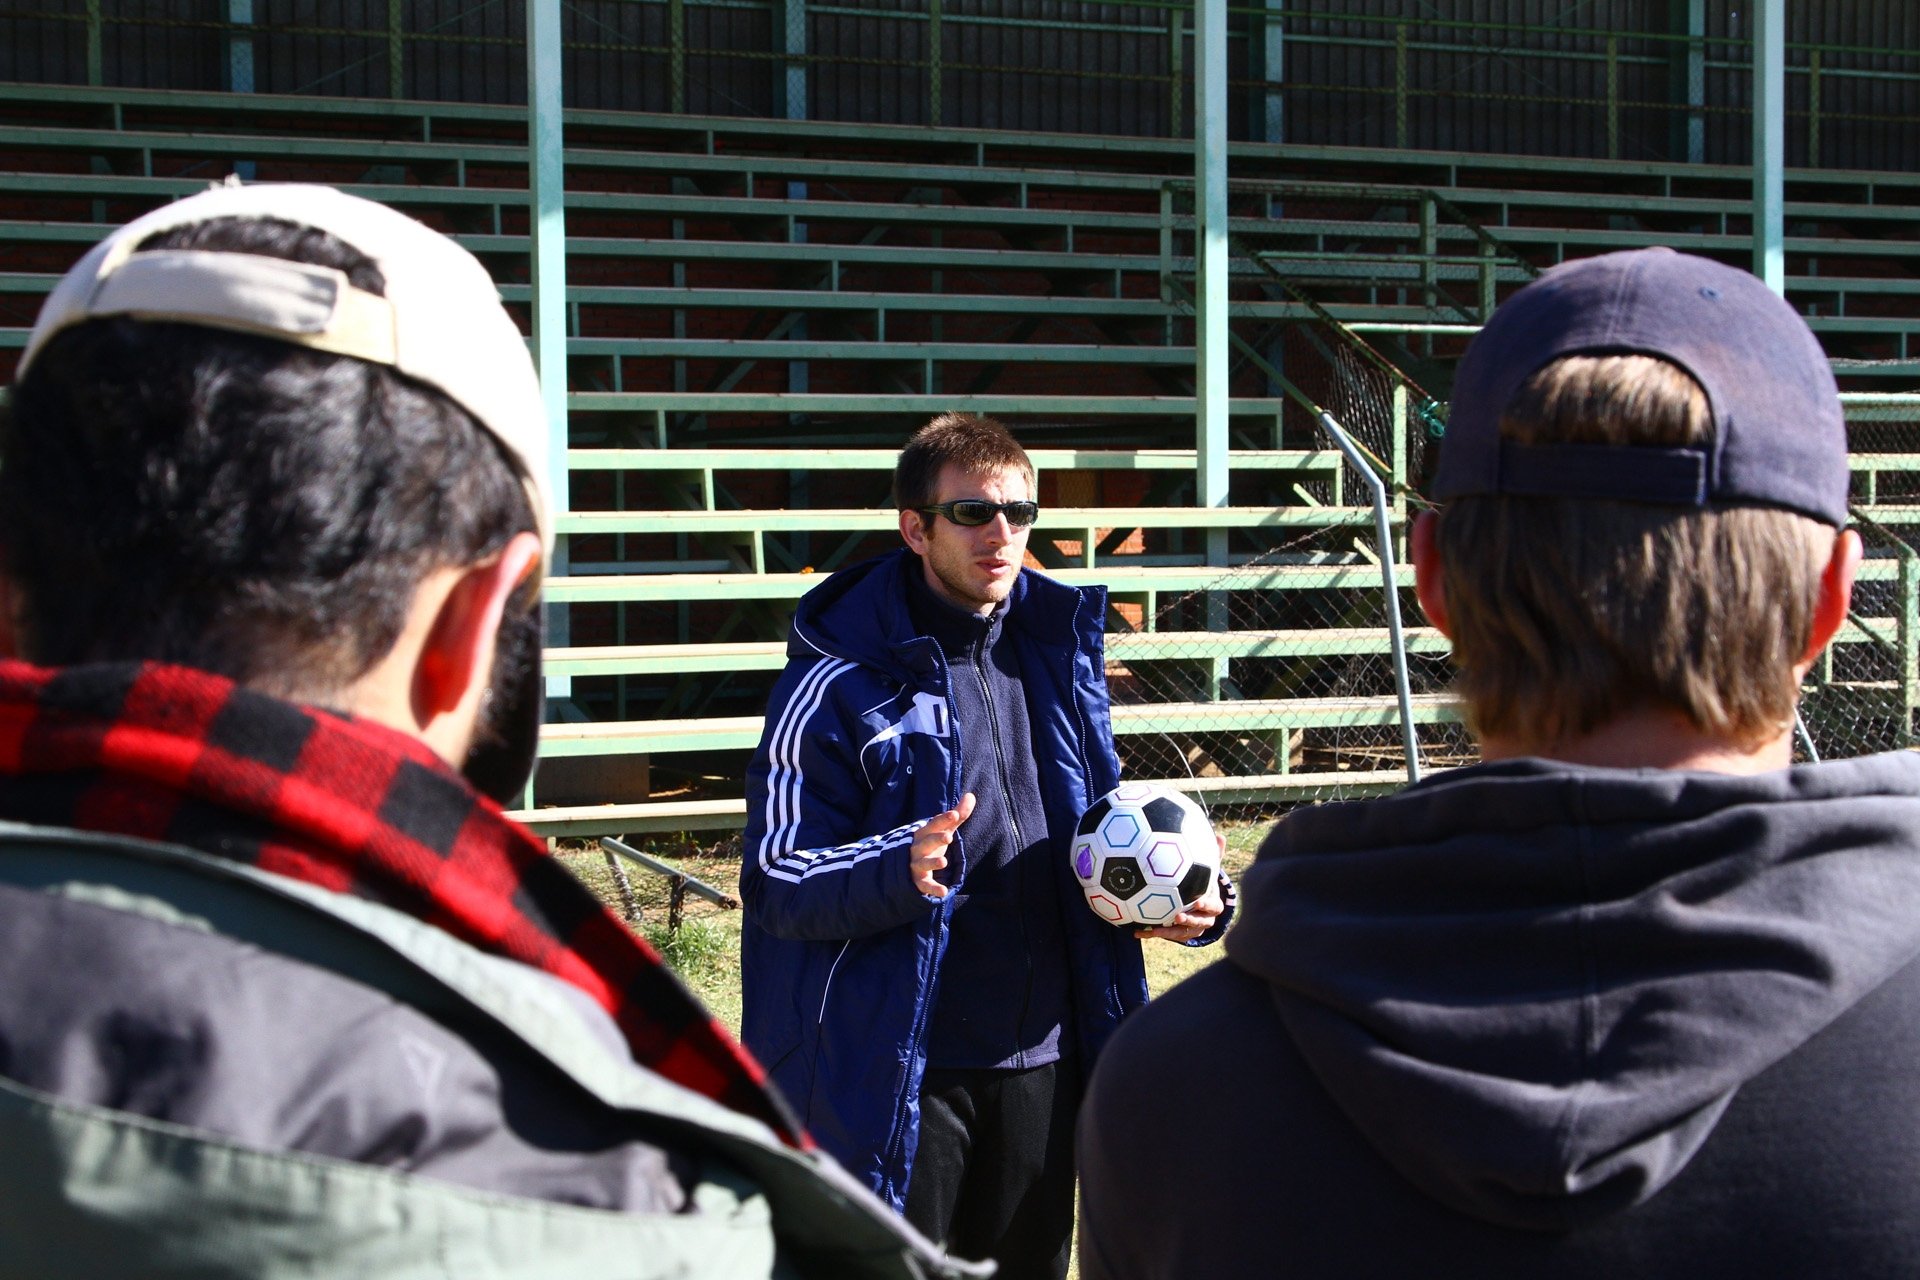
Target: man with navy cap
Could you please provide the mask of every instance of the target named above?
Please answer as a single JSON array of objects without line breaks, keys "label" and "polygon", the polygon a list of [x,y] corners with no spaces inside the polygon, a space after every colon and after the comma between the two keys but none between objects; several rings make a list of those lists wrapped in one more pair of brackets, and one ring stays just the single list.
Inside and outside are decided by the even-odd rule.
[{"label": "man with navy cap", "polygon": [[65,1276],[921,1276],[947,1263],[813,1146],[755,1065],[622,923],[499,809],[529,777],[540,716],[538,594],[556,517],[544,477],[547,426],[527,347],[482,266],[452,241],[391,209],[320,186],[222,187],[158,209],[109,235],[57,284],[30,335],[0,426],[0,1166],[0,1275]]},{"label": "man with navy cap", "polygon": [[[1795,766],[1791,741],[1799,686],[1845,619],[1862,548],[1847,521],[1845,421],[1826,358],[1794,311],[1746,272],[1660,249],[1565,263],[1515,295],[1476,338],[1460,365],[1432,497],[1412,531],[1418,594],[1431,622],[1452,639],[1460,698],[1484,759],[1379,800],[1298,810],[1277,824],[1244,880],[1241,919],[1221,963],[1161,998],[1121,1028],[1097,1071],[1081,1121],[1083,1277],[1390,1276],[1608,1277],[1907,1276],[1920,1252],[1920,965],[1920,757],[1908,752]],[[1175,1092],[1228,1116],[1205,1155],[1171,1177],[1143,1152],[1130,1122]],[[1188,1046],[1211,1037],[1223,1050],[1196,1062]]]}]

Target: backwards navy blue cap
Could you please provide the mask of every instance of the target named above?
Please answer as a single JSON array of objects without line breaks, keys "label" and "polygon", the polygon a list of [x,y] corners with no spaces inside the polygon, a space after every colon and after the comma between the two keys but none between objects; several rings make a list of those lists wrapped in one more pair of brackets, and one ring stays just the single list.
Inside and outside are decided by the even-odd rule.
[{"label": "backwards navy blue cap", "polygon": [[[1458,369],[1432,495],[1437,500],[1495,494],[1612,499],[1682,506],[1767,506],[1793,510],[1839,528],[1847,521],[1848,478],[1844,416],[1829,362],[1810,330],[1789,305],[1751,274],[1699,257],[1656,248],[1608,254],[1556,266],[1506,301],[1472,342]],[[1522,384],[1539,369],[1563,355],[1632,354],[1656,356],[1682,367],[1704,387],[1715,429],[1712,444],[1698,448],[1518,443],[1501,439],[1497,425]]]}]

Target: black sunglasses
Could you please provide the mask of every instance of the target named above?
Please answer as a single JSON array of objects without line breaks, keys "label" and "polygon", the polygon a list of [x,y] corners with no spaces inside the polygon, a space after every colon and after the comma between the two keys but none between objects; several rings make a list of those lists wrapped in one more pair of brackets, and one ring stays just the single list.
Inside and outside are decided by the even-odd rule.
[{"label": "black sunglasses", "polygon": [[1030,501],[1018,501],[998,503],[980,499],[965,499],[917,508],[921,513],[943,515],[957,526],[976,527],[988,524],[996,514],[1004,513],[1010,526],[1016,528],[1031,527],[1037,520],[1040,509],[1037,503]]}]

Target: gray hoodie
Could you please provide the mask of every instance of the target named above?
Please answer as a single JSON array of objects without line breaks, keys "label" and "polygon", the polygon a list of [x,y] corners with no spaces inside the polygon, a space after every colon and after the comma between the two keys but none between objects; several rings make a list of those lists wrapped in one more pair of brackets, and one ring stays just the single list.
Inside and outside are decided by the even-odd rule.
[{"label": "gray hoodie", "polygon": [[[1276,825],[1247,875],[1228,958],[1147,1005],[1121,1028],[1096,1071],[1080,1123],[1082,1278],[1502,1276],[1502,1280],[1637,1277],[1887,1276],[1920,1275],[1920,753],[1903,752],[1743,777],[1513,761],[1456,770],[1380,800],[1296,810]],[[1142,1116],[1161,1116],[1185,1098],[1177,1177],[1141,1151]]]},{"label": "gray hoodie", "polygon": [[1330,1097],[1396,1169],[1443,1203],[1501,1224],[1533,1228],[1576,1224],[1647,1199],[1670,1181],[1704,1143],[1738,1087],[1801,1045],[1920,952],[1920,754],[1898,753],[1751,776],[1582,768],[1528,759],[1458,771],[1379,803],[1302,810],[1277,825],[1245,879],[1243,921],[1227,942],[1234,962],[1273,985],[1284,1026]]}]

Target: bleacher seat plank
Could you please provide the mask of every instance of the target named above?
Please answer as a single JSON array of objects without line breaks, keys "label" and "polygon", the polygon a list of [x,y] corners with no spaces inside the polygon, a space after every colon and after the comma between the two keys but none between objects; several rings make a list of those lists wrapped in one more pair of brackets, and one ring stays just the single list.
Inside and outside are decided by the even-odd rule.
[{"label": "bleacher seat plank", "polygon": [[[898,459],[898,450],[881,448],[782,449],[778,448],[652,448],[575,448],[568,451],[569,470],[728,471],[775,471],[784,470],[893,472]],[[1153,448],[1129,449],[1056,448],[1040,446],[1026,450],[1037,471],[1098,470],[1126,471],[1143,470],[1192,471],[1197,460],[1193,449]],[[1344,459],[1335,449],[1308,450],[1231,450],[1228,454],[1229,471],[1313,472],[1338,470]]]},{"label": "bleacher seat plank", "polygon": [[[743,798],[713,800],[669,801],[539,808],[508,813],[540,836],[580,838],[627,834],[650,834],[702,830],[736,830],[745,825],[746,803]],[[1335,790],[1344,798],[1392,793],[1408,784],[1406,770],[1373,771],[1303,772],[1280,774],[1158,779],[1165,785],[1192,794],[1203,804],[1253,804],[1314,798]]]},{"label": "bleacher seat plank", "polygon": [[[1401,709],[1393,696],[1357,696],[1353,697],[1229,700],[1194,703],[1161,702],[1113,705],[1112,721],[1115,734],[1224,732],[1258,734],[1308,728],[1398,725]],[[662,754],[749,749],[758,743],[765,717],[754,715],[697,718],[552,724],[542,727],[539,754],[544,758],[633,754]],[[1410,706],[1417,723],[1451,722],[1459,718],[1452,699],[1443,695],[1415,695]]]},{"label": "bleacher seat plank", "polygon": [[[1125,663],[1229,657],[1316,657],[1390,652],[1390,638],[1385,628],[1326,628],[1264,630],[1112,632],[1104,638],[1108,660]],[[555,648],[544,652],[545,669],[554,675],[672,675],[710,671],[779,670],[787,662],[787,647],[784,641],[681,643]],[[1434,628],[1414,626],[1405,631],[1408,652],[1430,654],[1448,653],[1451,644]]]},{"label": "bleacher seat plank", "polygon": [[[1382,576],[1378,565],[1356,558],[1350,561],[1297,564],[1244,564],[1237,566],[1108,564],[1096,568],[1074,567],[1047,570],[1049,576],[1076,586],[1104,585],[1112,596],[1125,597],[1173,592],[1330,589],[1379,590]],[[705,601],[796,600],[826,578],[820,573],[742,573],[578,574],[547,579],[545,598],[554,603],[610,602],[619,601],[665,603]],[[1412,586],[1411,568],[1398,565],[1399,586]]]}]

